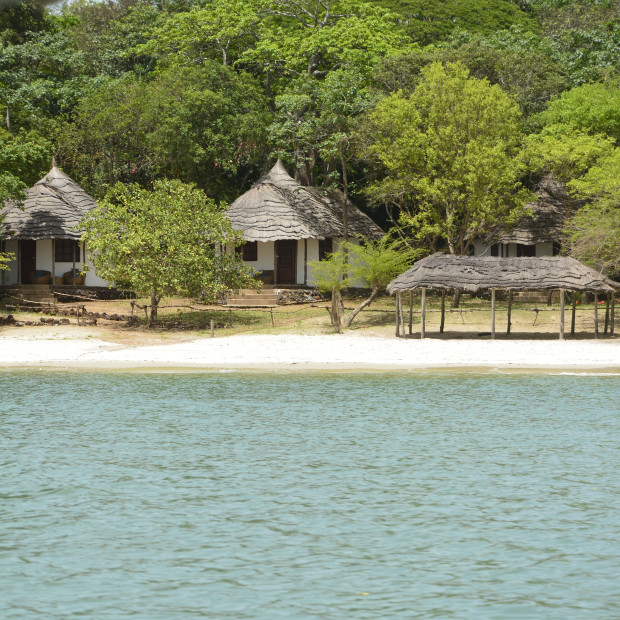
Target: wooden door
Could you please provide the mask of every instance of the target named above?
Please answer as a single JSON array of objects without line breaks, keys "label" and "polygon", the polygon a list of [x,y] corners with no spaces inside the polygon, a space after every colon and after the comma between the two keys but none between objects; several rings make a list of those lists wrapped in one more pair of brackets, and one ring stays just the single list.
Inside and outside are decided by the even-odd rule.
[{"label": "wooden door", "polygon": [[30,282],[29,277],[31,272],[36,270],[36,241],[32,240],[22,239],[20,242],[20,256],[21,284],[27,284]]},{"label": "wooden door", "polygon": [[297,240],[277,240],[275,244],[276,280],[276,284],[296,284],[296,268],[297,246]]}]

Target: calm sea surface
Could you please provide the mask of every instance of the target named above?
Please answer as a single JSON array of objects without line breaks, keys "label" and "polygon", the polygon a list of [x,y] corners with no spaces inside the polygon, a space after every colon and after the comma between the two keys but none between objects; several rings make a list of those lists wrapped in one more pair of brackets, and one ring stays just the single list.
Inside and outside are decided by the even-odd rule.
[{"label": "calm sea surface", "polygon": [[171,620],[188,618],[281,619],[485,618],[620,619],[620,377],[468,374],[202,374],[72,373],[0,371],[0,619],[130,618]]}]

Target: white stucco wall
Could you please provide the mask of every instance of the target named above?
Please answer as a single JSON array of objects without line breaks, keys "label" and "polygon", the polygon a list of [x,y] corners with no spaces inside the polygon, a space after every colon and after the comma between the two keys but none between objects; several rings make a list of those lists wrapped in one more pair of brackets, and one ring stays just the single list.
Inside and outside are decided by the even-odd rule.
[{"label": "white stucco wall", "polygon": [[8,263],[9,269],[4,271],[3,272],[3,280],[0,280],[7,285],[17,284],[18,280],[17,270],[18,266],[17,255],[17,248],[18,244],[17,240],[7,240],[5,246],[5,252],[14,254],[14,258]]},{"label": "white stucco wall", "polygon": [[[536,243],[536,257],[540,257],[553,256],[553,242]],[[474,256],[491,256],[491,247],[486,245],[480,238],[474,241]],[[517,244],[513,243],[507,244],[500,244],[499,256],[512,257],[517,257]],[[503,254],[502,251],[502,245],[503,247]]]}]

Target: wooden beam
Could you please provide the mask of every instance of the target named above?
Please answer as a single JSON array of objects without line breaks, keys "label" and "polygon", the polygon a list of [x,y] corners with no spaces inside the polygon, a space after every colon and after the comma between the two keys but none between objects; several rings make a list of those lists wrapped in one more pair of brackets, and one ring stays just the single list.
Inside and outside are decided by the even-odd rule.
[{"label": "wooden beam", "polygon": [[610,336],[614,336],[615,311],[615,292],[611,292],[611,304],[610,325]]},{"label": "wooden beam", "polygon": [[401,336],[404,337],[405,335],[405,321],[404,316],[403,305],[404,305],[402,300],[401,298],[400,309],[400,318],[401,332]]},{"label": "wooden beam", "polygon": [[401,297],[400,293],[396,293],[395,298],[395,316],[396,314],[395,321],[396,325],[395,332],[396,337],[400,337],[400,312],[399,308],[400,302],[400,297]]},{"label": "wooden beam", "polygon": [[577,292],[573,290],[572,295],[572,305],[571,328],[571,335],[575,335],[576,310],[577,298]]},{"label": "wooden beam", "polygon": [[508,301],[507,322],[507,328],[506,333],[509,334],[511,333],[511,312],[512,308],[513,292],[514,291],[510,290],[508,292]]},{"label": "wooden beam", "polygon": [[422,288],[421,291],[421,331],[420,335],[421,339],[425,339],[425,330],[426,308],[426,288]]},{"label": "wooden beam", "polygon": [[598,338],[598,295],[599,294],[595,293],[594,298],[594,311],[595,333],[595,338]]},{"label": "wooden beam", "polygon": [[564,289],[560,289],[559,293],[560,295],[560,320],[559,339],[564,341],[564,331],[565,309],[565,293]]},{"label": "wooden beam", "polygon": [[606,296],[606,304],[605,319],[604,330],[604,334],[607,335],[609,326],[610,304],[610,296],[609,292]]},{"label": "wooden beam", "polygon": [[491,289],[491,338],[495,340],[495,330],[496,308],[496,293],[495,289]]},{"label": "wooden beam", "polygon": [[411,290],[409,296],[409,322],[408,331],[409,335],[412,335],[413,315],[413,290]]},{"label": "wooden beam", "polygon": [[444,333],[445,319],[445,303],[446,291],[442,289],[441,304],[441,313],[440,330],[440,334]]}]

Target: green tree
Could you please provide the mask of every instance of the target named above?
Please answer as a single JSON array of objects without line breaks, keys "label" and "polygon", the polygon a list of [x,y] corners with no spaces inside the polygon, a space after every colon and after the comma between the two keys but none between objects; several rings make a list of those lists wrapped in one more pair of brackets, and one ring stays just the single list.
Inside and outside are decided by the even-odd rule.
[{"label": "green tree", "polygon": [[601,159],[582,177],[569,182],[568,186],[578,197],[589,202],[577,212],[567,226],[571,241],[570,251],[572,256],[590,264],[605,272],[615,274],[620,273],[620,148],[616,148],[609,154]]},{"label": "green tree", "polygon": [[232,229],[224,207],[207,198],[202,191],[178,181],[161,180],[156,183],[152,192],[135,185],[116,184],[81,223],[85,229],[84,239],[89,245],[94,266],[99,276],[107,280],[121,283],[142,294],[151,296],[150,324],[157,318],[158,306],[163,296],[180,295],[211,303],[231,289],[256,285],[248,269],[236,254],[226,249],[243,243],[240,233]]},{"label": "green tree", "polygon": [[608,83],[589,84],[573,88],[562,93],[560,97],[550,102],[546,110],[540,114],[540,119],[544,125],[565,125],[575,130],[593,134],[608,134],[620,145],[620,82],[615,81]]},{"label": "green tree", "polygon": [[[401,240],[390,239],[389,234],[378,240],[365,240],[359,245],[348,242],[341,243],[338,250],[329,255],[326,260],[309,263],[317,287],[321,290],[332,294],[332,306],[330,314],[337,333],[341,333],[343,321],[348,329],[359,312],[370,305],[391,280],[409,268],[420,252],[407,247]],[[341,292],[352,285],[371,289],[369,297],[360,303],[345,320]]]},{"label": "green tree", "polygon": [[444,245],[452,254],[467,254],[476,236],[482,234],[495,225],[512,221],[522,213],[526,195],[519,183],[522,165],[517,156],[522,138],[519,107],[497,86],[492,86],[485,80],[471,78],[467,70],[459,64],[442,65],[435,63],[422,70],[423,79],[408,98],[398,92],[381,101],[369,115],[364,130],[365,154],[381,168],[385,176],[370,186],[368,192],[374,202],[398,208],[401,213],[397,225],[419,244],[433,251]]},{"label": "green tree", "polygon": [[[16,135],[12,135],[6,130],[0,128],[0,243],[3,236],[1,207],[7,199],[20,200],[24,198],[24,191],[42,177],[49,169],[50,160],[51,144],[34,132],[21,132]],[[7,253],[0,252],[0,270],[7,268],[6,264],[10,257]]]},{"label": "green tree", "polygon": [[395,13],[411,39],[425,45],[446,40],[456,31],[489,34],[515,26],[519,26],[525,29],[536,30],[537,25],[534,19],[514,3],[507,0],[444,0],[440,2],[433,0],[377,0],[377,4]]},{"label": "green tree", "polygon": [[77,108],[75,122],[66,124],[61,137],[60,153],[64,161],[69,162],[76,176],[84,179],[92,193],[101,194],[103,188],[118,182],[138,182],[146,186],[158,178],[175,177],[187,182],[193,182],[213,195],[221,197],[231,193],[230,178],[241,169],[247,170],[262,163],[267,128],[270,118],[265,99],[254,79],[249,74],[239,74],[232,69],[212,61],[196,67],[177,67],[158,72],[149,82],[128,75],[118,80],[107,81],[84,97]]}]

